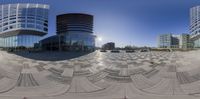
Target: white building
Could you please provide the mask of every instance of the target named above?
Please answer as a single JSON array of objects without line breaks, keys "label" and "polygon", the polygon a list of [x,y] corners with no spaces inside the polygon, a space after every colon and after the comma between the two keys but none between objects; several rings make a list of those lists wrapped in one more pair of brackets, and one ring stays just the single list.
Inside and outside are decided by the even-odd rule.
[{"label": "white building", "polygon": [[191,40],[193,41],[194,45],[195,48],[200,47],[200,6],[197,6],[190,9],[190,32]]},{"label": "white building", "polygon": [[183,34],[185,33],[177,35],[171,34],[163,34],[159,36],[158,45],[159,48],[191,48],[192,44],[191,46],[190,35],[188,34]]},{"label": "white building", "polygon": [[21,3],[23,4],[17,3],[19,4],[8,4],[0,5],[0,47],[9,48],[15,48],[23,46],[24,47],[33,47],[35,43],[38,43],[42,36],[46,35],[48,32],[48,16],[49,6],[44,4],[37,4]]}]

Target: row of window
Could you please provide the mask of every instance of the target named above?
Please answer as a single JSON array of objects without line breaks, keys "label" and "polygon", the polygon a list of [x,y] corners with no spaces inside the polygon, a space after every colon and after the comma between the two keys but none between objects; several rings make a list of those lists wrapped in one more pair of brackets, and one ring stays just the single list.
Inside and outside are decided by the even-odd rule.
[{"label": "row of window", "polygon": [[21,15],[27,15],[36,16],[34,15],[44,16],[48,15],[48,9],[38,8],[21,8],[15,9],[17,8],[12,8],[9,10],[5,8],[4,7],[3,12],[0,8],[1,15],[2,13],[4,17],[5,16],[9,14],[11,15],[15,15],[17,13]]},{"label": "row of window", "polygon": [[22,20],[32,20],[43,21],[48,22],[47,19],[48,18],[43,18],[38,16],[34,17],[28,16],[27,17],[23,16],[24,17],[18,16],[18,18],[15,16],[10,16],[12,17],[8,17],[1,19],[0,18],[0,23],[3,22],[5,22],[9,20],[17,20],[15,19]]},{"label": "row of window", "polygon": [[67,44],[68,42],[70,44],[71,42],[71,45],[79,45],[90,46],[94,46],[95,44],[95,39],[93,35],[78,33],[74,33],[76,34],[70,34],[65,36],[65,40]]},{"label": "row of window", "polygon": [[18,36],[14,36],[5,38],[1,38],[0,43],[2,47],[15,47],[20,46],[33,47],[35,43],[38,43],[41,38],[42,37],[31,35],[16,35]]},{"label": "row of window", "polygon": [[21,28],[30,28],[40,30],[47,32],[48,32],[48,28],[40,25],[36,25],[36,26],[33,24],[27,24],[27,27],[26,24],[18,24],[16,25],[15,23],[14,25],[10,25],[2,28],[0,28],[0,32],[5,31],[12,29]]},{"label": "row of window", "polygon": [[198,39],[194,41],[194,47],[200,47],[200,39]]}]

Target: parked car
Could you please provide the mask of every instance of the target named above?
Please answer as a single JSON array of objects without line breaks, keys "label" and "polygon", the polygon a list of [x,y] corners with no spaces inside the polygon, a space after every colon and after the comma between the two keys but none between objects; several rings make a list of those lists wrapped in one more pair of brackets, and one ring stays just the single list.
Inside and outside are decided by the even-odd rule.
[{"label": "parked car", "polygon": [[10,52],[14,52],[14,49],[8,49],[7,52],[12,53]]},{"label": "parked car", "polygon": [[100,52],[108,52],[105,50],[101,49]]},{"label": "parked car", "polygon": [[140,52],[148,52],[148,50],[146,49],[141,49]]},{"label": "parked car", "polygon": [[135,52],[135,50],[126,50],[126,53],[131,53]]},{"label": "parked car", "polygon": [[120,53],[120,51],[118,50],[111,50],[112,53]]}]

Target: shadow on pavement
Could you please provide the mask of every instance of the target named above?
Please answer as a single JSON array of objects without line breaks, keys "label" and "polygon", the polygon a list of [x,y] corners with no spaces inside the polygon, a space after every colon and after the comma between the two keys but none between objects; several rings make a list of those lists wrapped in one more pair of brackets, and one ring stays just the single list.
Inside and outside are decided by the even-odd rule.
[{"label": "shadow on pavement", "polygon": [[53,51],[37,52],[37,53],[25,51],[20,51],[18,52],[14,52],[12,53],[23,57],[26,58],[37,60],[46,61],[58,61],[67,60],[80,57],[81,56],[86,55],[92,52],[57,52]]}]

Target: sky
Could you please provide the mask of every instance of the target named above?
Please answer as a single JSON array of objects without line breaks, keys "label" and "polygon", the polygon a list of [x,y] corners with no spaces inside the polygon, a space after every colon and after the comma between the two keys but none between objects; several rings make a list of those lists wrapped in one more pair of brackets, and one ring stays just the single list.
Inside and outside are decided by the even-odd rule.
[{"label": "sky", "polygon": [[49,28],[48,35],[44,36],[47,37],[56,34],[56,15],[68,13],[83,13],[90,14],[94,15],[94,34],[98,37],[102,38],[102,41],[96,41],[97,46],[101,46],[103,44],[107,42],[115,42],[116,47],[122,47],[126,45],[142,46],[146,46],[157,47],[157,38],[159,34],[173,33],[174,34],[189,33],[189,9],[195,6],[200,5],[200,0],[0,0],[0,4],[13,3],[42,3],[50,5],[49,16]]}]

